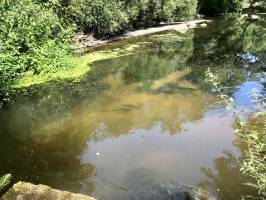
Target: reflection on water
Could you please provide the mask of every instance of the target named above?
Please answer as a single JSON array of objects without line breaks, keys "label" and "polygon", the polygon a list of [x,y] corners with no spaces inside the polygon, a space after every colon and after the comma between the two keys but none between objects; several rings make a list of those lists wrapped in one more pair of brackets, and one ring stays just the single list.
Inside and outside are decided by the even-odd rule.
[{"label": "reflection on water", "polygon": [[[222,154],[223,149],[228,149],[237,153],[231,142],[234,139],[232,134],[225,135],[225,131],[229,133],[232,132],[230,124],[232,118],[223,119],[223,123],[220,123],[220,117],[213,113],[209,113],[200,122],[192,123],[187,123],[184,127],[184,133],[172,136],[168,134],[168,132],[163,130],[160,123],[156,125],[151,129],[135,129],[130,131],[128,135],[122,136],[115,139],[111,138],[98,142],[88,142],[88,148],[84,152],[81,158],[82,163],[94,163],[97,167],[97,175],[95,178],[102,181],[111,187],[113,185],[108,182],[113,182],[117,185],[122,186],[130,190],[135,189],[139,189],[139,187],[149,187],[169,181],[173,181],[185,184],[196,185],[206,178],[200,171],[201,166],[211,167],[211,161]],[[99,188],[96,188],[95,193],[107,197],[111,194],[105,193]],[[112,199],[120,199],[120,194],[116,196],[120,190],[116,189],[114,193]],[[210,127],[210,123],[216,125]],[[100,156],[95,155],[99,152]]]},{"label": "reflection on water", "polygon": [[209,190],[214,191],[218,189],[218,191],[222,199],[239,199],[240,196],[251,195],[252,193],[255,197],[257,192],[248,186],[245,186],[243,183],[247,182],[248,178],[242,175],[240,171],[240,159],[236,157],[233,153],[227,151],[221,156],[213,160],[213,163],[215,170],[209,168],[205,168],[205,167],[201,169],[202,173],[206,175],[209,178],[199,183],[198,186],[205,188]]},{"label": "reflection on water", "polygon": [[[70,81],[54,82],[32,88],[28,91],[29,95],[20,95],[1,109],[0,116],[0,174],[10,172],[14,175],[16,180],[22,180],[45,184],[61,189],[93,195],[99,199],[128,199],[132,193],[136,198],[135,191],[173,181],[177,183],[203,187],[227,200],[238,200],[243,195],[252,193],[251,189],[241,184],[248,179],[239,173],[239,163],[243,153],[241,145],[236,145],[232,127],[232,118],[211,92],[211,88],[204,83],[206,67],[210,67],[221,77],[221,81],[226,85],[228,94],[234,96],[238,105],[248,107],[252,105],[247,93],[254,87],[265,94],[265,75],[261,66],[265,64],[265,45],[257,42],[265,41],[264,20],[251,24],[244,19],[231,17],[217,22],[205,29],[199,28],[184,34],[172,32],[162,33],[137,39],[137,41],[148,41],[144,47],[132,55],[94,63],[93,70],[78,83]],[[237,54],[248,50],[252,51],[260,58],[260,62],[247,66],[237,61]],[[261,34],[253,34],[253,30],[258,30]]]}]

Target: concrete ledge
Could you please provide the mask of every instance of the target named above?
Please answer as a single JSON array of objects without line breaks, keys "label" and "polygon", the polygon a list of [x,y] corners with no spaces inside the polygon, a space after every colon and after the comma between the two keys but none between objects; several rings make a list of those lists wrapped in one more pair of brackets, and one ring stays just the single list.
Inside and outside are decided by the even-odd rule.
[{"label": "concrete ledge", "polygon": [[30,183],[22,182],[18,182],[5,194],[2,196],[0,200],[97,200],[92,197],[80,194],[76,194],[69,192],[57,190],[44,185],[35,185]]}]

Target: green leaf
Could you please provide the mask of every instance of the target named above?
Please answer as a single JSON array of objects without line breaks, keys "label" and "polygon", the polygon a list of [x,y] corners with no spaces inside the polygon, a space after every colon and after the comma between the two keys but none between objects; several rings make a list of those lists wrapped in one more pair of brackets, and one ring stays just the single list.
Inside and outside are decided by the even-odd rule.
[{"label": "green leaf", "polygon": [[7,186],[10,182],[12,177],[12,175],[11,174],[7,174],[1,177],[0,178],[0,190]]}]

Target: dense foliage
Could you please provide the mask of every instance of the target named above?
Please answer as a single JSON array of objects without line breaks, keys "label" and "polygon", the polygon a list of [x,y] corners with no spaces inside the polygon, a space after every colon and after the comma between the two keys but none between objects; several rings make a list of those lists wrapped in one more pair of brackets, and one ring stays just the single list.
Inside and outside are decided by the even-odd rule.
[{"label": "dense foliage", "polygon": [[1,0],[0,9],[0,86],[1,90],[5,89],[8,85],[22,73],[29,72],[34,74],[43,73],[67,66],[67,59],[69,48],[68,41],[71,31],[68,27],[64,26],[64,24],[51,8],[31,0]]},{"label": "dense foliage", "polygon": [[115,0],[111,1],[107,0],[70,0],[66,9],[69,17],[79,25],[79,29],[84,31],[91,32],[96,36],[112,35],[130,29],[149,26],[156,24],[162,21],[171,21],[191,19],[196,15],[197,0]]},{"label": "dense foliage", "polygon": [[92,32],[96,35],[102,36],[106,34],[114,34],[122,30],[124,27],[128,22],[128,17],[126,13],[123,9],[123,5],[122,2],[114,0],[115,1],[104,0],[98,1],[92,0],[90,0],[85,2],[84,9],[84,20],[83,27],[79,27],[84,30],[87,31]]},{"label": "dense foliage", "polygon": [[[129,0],[127,4],[127,8],[129,15],[133,22],[133,25],[138,26],[144,26],[149,25],[163,21],[176,21],[185,20],[193,18],[196,14],[197,2],[196,0]],[[132,10],[135,11],[136,12],[132,12]]]}]

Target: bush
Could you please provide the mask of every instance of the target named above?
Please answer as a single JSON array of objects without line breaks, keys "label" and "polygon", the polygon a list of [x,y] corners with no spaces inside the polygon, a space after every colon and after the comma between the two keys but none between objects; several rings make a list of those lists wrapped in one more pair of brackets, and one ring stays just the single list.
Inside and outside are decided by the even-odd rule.
[{"label": "bush", "polygon": [[64,13],[78,24],[80,30],[90,32],[99,37],[113,35],[129,29],[151,26],[163,21],[173,21],[184,20],[192,18],[196,15],[197,0],[116,0],[112,1],[108,0],[69,0],[68,4],[60,7],[64,9]]},{"label": "bush", "polygon": [[128,15],[130,19],[130,23],[131,27],[135,28],[140,27],[145,27],[150,26],[156,24],[160,21],[159,16],[160,16],[161,4],[160,0],[130,0],[126,3],[125,4]]},{"label": "bush", "polygon": [[38,4],[32,0],[1,0],[0,7],[0,85],[1,89],[8,87],[14,79],[18,78],[20,74],[30,71],[35,74],[38,74],[47,70],[55,70],[63,67],[67,67],[67,63],[65,61],[69,51],[68,42],[71,31],[62,21],[52,9],[40,4]]},{"label": "bush", "polygon": [[185,20],[193,18],[196,14],[197,0],[138,0],[140,1],[135,0],[131,0],[126,3],[127,8],[129,15],[130,20],[134,27],[141,27],[150,26],[156,24],[160,22],[175,21]]},{"label": "bush", "polygon": [[176,20],[180,19],[183,20],[191,19],[196,16],[197,12],[197,8],[198,2],[197,0],[180,0],[177,6],[177,7],[175,15]]},{"label": "bush", "polygon": [[197,5],[197,1],[195,0],[165,0],[162,9],[162,13],[161,20],[164,21],[174,21],[187,20],[192,18],[196,15]]},{"label": "bush", "polygon": [[[75,1],[71,1],[70,10],[75,10],[77,15],[71,17],[77,20],[76,23],[79,24],[81,30],[88,32],[92,32],[95,36],[100,37],[107,35],[113,35],[122,31],[128,22],[128,17],[125,11],[123,11],[123,4],[121,1],[97,0],[93,0],[83,1],[79,0],[79,2]],[[72,12],[67,12],[70,13]]]}]

